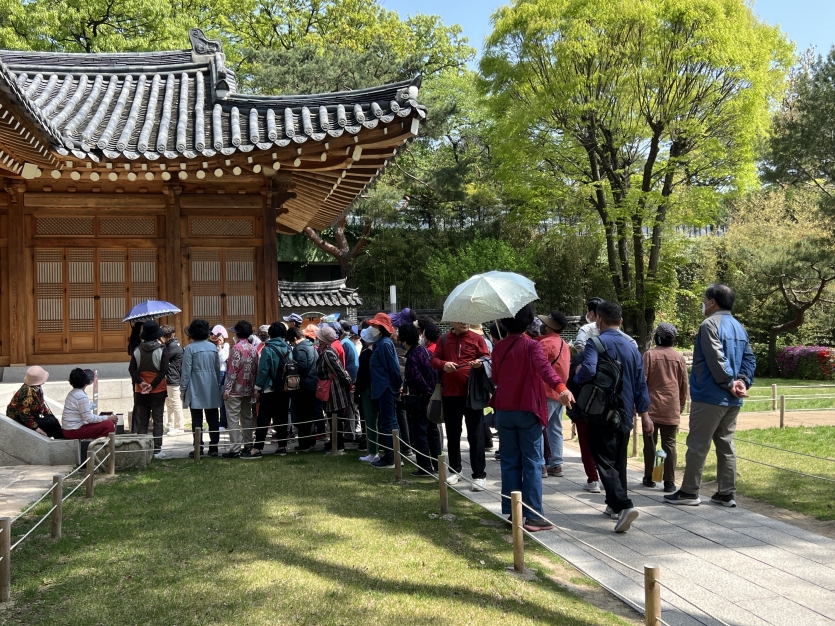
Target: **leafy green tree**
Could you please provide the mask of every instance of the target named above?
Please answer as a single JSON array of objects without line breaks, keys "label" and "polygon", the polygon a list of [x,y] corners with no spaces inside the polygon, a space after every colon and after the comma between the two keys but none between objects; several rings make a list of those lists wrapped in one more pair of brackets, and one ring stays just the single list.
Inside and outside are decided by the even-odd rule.
[{"label": "leafy green tree", "polygon": [[498,10],[480,67],[496,124],[495,150],[499,174],[512,190],[531,189],[520,198],[537,219],[560,213],[561,204],[584,216],[582,205],[592,209],[605,236],[606,263],[616,295],[625,308],[626,327],[646,346],[664,290],[661,252],[671,224],[711,222],[723,194],[755,183],[755,149],[770,124],[769,106],[780,91],[792,49],[778,29],[759,22],[745,0],[615,0],[605,3],[588,0],[518,0]]},{"label": "leafy green tree", "polygon": [[828,220],[818,207],[819,195],[807,192],[774,190],[752,194],[734,203],[734,218],[723,242],[728,270],[728,277],[741,296],[737,314],[746,322],[767,332],[769,348],[768,357],[771,376],[777,376],[776,349],[778,337],[799,329],[805,323],[808,316],[825,305],[835,304],[835,243]]}]

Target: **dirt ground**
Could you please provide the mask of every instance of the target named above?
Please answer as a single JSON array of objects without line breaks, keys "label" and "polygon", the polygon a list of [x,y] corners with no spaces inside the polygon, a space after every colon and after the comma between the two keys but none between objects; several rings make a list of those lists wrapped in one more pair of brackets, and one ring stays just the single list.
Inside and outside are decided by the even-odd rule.
[{"label": "dirt ground", "polygon": [[[835,426],[835,410],[821,410],[819,411],[786,411],[784,422],[785,427],[810,426]],[[761,429],[765,428],[778,427],[780,424],[779,411],[740,413],[737,422],[737,430]]]}]

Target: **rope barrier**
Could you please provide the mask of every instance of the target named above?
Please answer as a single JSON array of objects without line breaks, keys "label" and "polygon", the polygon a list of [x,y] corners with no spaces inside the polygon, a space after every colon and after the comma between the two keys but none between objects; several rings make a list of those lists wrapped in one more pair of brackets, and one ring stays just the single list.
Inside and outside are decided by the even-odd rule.
[{"label": "rope barrier", "polygon": [[739,437],[734,436],[734,442],[742,442],[748,444],[767,448],[802,456],[831,462],[835,462],[835,458],[822,457],[810,454],[792,450],[769,445],[738,438]]},{"label": "rope barrier", "polygon": [[62,502],[63,502],[70,498],[81,486],[85,485],[89,477],[90,476],[85,476],[79,483],[76,487],[72,489],[68,495],[62,498]]},{"label": "rope barrier", "polygon": [[104,464],[110,456],[110,453],[108,453],[102,460],[100,463],[93,468],[93,472],[97,471],[99,467]]},{"label": "rope barrier", "polygon": [[51,493],[55,487],[54,483],[40,498],[19,514],[19,515],[12,519],[11,523],[13,524],[30,511],[41,502],[43,501],[45,497]]},{"label": "rope barrier", "polygon": [[13,545],[11,546],[10,551],[12,551],[20,545],[34,530],[38,528],[43,521],[48,518],[57,507],[58,506],[53,505],[53,507],[22,537]]},{"label": "rope barrier", "polygon": [[709,618],[718,622],[723,626],[730,626],[728,623],[703,610],[697,605],[685,598],[660,580],[656,580],[655,583],[668,591],[674,595],[699,611]]}]

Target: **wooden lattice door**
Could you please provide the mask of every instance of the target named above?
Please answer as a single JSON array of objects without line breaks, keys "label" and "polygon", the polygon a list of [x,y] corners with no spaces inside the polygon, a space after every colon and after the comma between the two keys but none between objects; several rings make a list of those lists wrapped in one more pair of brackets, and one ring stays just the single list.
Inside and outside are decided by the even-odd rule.
[{"label": "wooden lattice door", "polygon": [[228,328],[240,320],[248,320],[255,326],[256,306],[255,256],[254,248],[201,248],[190,250],[190,281],[192,317],[204,319],[212,326],[219,323]]},{"label": "wooden lattice door", "polygon": [[130,307],[146,300],[158,298],[157,265],[157,251],[149,249],[128,250],[122,249],[35,249],[37,331],[34,345],[36,353],[81,352],[108,352],[125,350],[130,327],[121,321]]}]

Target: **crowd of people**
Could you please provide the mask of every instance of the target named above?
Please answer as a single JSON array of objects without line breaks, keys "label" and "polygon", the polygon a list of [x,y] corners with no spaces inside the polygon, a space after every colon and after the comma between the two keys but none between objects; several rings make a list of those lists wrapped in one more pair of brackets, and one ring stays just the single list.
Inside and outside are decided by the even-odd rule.
[{"label": "crowd of people", "polygon": [[[717,447],[718,490],[710,502],[735,507],[735,458],[733,438],[737,416],[753,380],[755,362],[745,330],[732,315],[734,292],[723,284],[709,285],[703,299],[704,320],[696,337],[691,374],[675,345],[678,333],[673,325],[661,322],[653,333],[654,347],[641,354],[634,339],[622,331],[622,306],[596,297],[587,302],[586,322],[570,345],[562,336],[569,323],[560,310],[537,316],[529,303],[513,317],[492,322],[488,329],[454,321],[445,334],[431,318],[418,316],[409,309],[390,315],[381,312],[353,326],[347,321],[304,325],[297,313],[256,329],[244,319],[229,329],[195,318],[186,329],[189,342],[183,349],[173,328],[151,321],[137,324],[131,336],[129,373],[134,384],[134,425],[140,435],[152,431],[155,457],[162,458],[162,436],[183,433],[183,408],[190,410],[192,430],[208,425],[208,445],[200,454],[250,460],[262,458],[270,429],[280,455],[286,455],[294,439],[296,452],[313,452],[317,442],[334,436],[338,455],[348,442],[364,453],[360,459],[376,468],[394,468],[392,433],[397,428],[406,455],[415,454],[415,477],[435,477],[445,435],[451,486],[465,478],[474,492],[486,489],[487,450],[493,449],[496,430],[503,496],[519,490],[526,507],[525,526],[530,532],[551,528],[542,509],[542,480],[563,477],[563,419],[566,412],[576,428],[586,480],[583,489],[595,495],[605,491],[606,514],[616,519],[615,532],[625,532],[638,516],[627,488],[627,443],[637,417],[644,435],[644,487],[655,488],[656,467],[663,465],[663,489],[668,504],[699,505],[701,477],[711,442]],[[69,377],[72,386],[60,424],[45,404],[41,387],[49,375],[35,365],[7,409],[8,416],[48,437],[93,438],[113,432],[114,417],[93,414],[84,388],[92,382],[92,371],[75,369]],[[676,486],[676,437],[688,397],[691,402],[685,471],[680,488]],[[460,443],[465,426],[468,445],[466,478]],[[220,432],[226,431],[230,442],[221,449]],[[503,513],[510,514],[510,500],[502,498]]]}]

